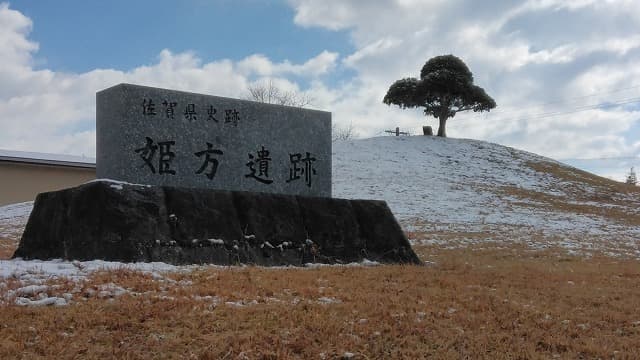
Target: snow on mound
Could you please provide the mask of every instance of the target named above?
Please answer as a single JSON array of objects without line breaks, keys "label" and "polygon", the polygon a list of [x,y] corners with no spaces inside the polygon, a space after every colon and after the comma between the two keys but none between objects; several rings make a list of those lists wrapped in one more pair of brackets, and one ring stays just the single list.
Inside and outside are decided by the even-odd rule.
[{"label": "snow on mound", "polygon": [[25,218],[28,218],[33,206],[33,201],[29,201],[31,202],[27,202],[12,204],[0,207],[0,221],[12,222],[13,221],[21,221]]},{"label": "snow on mound", "polygon": [[[520,241],[530,242],[534,234],[540,246],[560,245],[573,248],[577,242],[589,239],[615,238],[625,242],[625,247],[638,248],[635,240],[640,234],[640,229],[596,215],[554,208],[544,199],[537,200],[518,198],[504,189],[515,189],[530,194],[542,194],[554,198],[570,199],[571,195],[566,193],[565,188],[585,188],[585,184],[579,182],[568,184],[548,173],[533,169],[530,163],[544,163],[569,168],[553,160],[530,153],[499,145],[475,140],[442,138],[430,136],[408,137],[385,137],[335,142],[333,149],[333,195],[337,197],[386,200],[393,212],[406,230],[446,234],[447,242],[457,233],[462,234],[472,232],[483,233],[480,240],[511,239],[517,234]],[[605,203],[585,205],[614,206]]]},{"label": "snow on mound", "polygon": [[[411,137],[386,137],[335,143],[334,148],[334,196],[347,198],[384,199],[389,203],[396,216],[403,220],[413,218],[426,218],[447,223],[474,223],[485,216],[491,221],[494,216],[502,219],[505,214],[490,210],[502,208],[502,201],[494,196],[491,189],[501,185],[535,187],[539,181],[532,170],[521,166],[525,159],[515,159],[513,150],[502,146],[476,141],[415,136]],[[522,219],[513,219],[519,223]]]},{"label": "snow on mound", "polygon": [[33,207],[33,202],[20,203],[12,204],[0,207],[0,239],[8,239],[11,244],[7,244],[6,241],[0,243],[0,247],[13,246],[13,244],[21,235]]}]

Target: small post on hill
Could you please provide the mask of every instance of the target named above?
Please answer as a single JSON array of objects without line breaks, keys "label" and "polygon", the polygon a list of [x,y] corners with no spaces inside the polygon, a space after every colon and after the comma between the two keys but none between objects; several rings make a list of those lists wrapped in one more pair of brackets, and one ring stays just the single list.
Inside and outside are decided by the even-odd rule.
[{"label": "small post on hill", "polygon": [[385,130],[385,133],[394,134],[396,135],[394,136],[399,136],[403,135],[406,136],[411,135],[407,132],[402,132],[399,127],[396,127],[395,130]]},{"label": "small post on hill", "polygon": [[637,183],[637,179],[636,174],[634,170],[634,167],[631,167],[631,169],[628,175],[627,174],[626,184],[633,185],[635,186]]}]

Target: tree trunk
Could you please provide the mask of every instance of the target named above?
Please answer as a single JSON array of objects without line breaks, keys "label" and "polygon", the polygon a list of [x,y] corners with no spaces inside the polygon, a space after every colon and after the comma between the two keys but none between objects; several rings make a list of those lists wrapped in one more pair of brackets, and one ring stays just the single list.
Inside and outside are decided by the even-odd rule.
[{"label": "tree trunk", "polygon": [[448,116],[442,115],[439,118],[439,126],[437,136],[442,137],[446,137],[446,131],[445,127]]}]

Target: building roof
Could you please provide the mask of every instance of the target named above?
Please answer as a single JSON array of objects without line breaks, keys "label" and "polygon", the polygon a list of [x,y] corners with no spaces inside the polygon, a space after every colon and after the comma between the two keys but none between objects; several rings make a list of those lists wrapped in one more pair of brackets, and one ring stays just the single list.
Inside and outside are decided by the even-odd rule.
[{"label": "building roof", "polygon": [[82,156],[42,153],[5,150],[0,149],[0,162],[11,162],[31,164],[62,166],[86,168],[95,168],[96,164],[95,158],[93,158]]}]

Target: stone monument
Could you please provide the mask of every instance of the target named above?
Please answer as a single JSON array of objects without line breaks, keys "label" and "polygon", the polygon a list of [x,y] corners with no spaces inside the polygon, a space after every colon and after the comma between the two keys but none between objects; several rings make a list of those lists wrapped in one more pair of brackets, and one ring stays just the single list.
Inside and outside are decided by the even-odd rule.
[{"label": "stone monument", "polygon": [[384,201],[331,199],[331,113],[126,84],[121,84],[97,93],[97,180],[74,188],[39,194],[14,257],[46,259],[59,258],[80,260],[159,261],[175,264],[208,263],[222,264],[303,265],[308,262],[339,263],[367,260],[395,263],[420,263],[401,228]]},{"label": "stone monument", "polygon": [[331,114],[327,112],[253,102],[249,101],[127,84],[120,84],[97,93],[96,127],[97,137],[96,177],[141,184],[248,191],[327,197],[331,197]]}]

